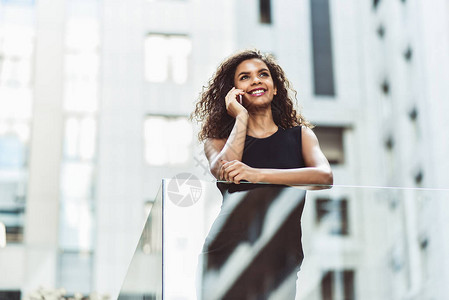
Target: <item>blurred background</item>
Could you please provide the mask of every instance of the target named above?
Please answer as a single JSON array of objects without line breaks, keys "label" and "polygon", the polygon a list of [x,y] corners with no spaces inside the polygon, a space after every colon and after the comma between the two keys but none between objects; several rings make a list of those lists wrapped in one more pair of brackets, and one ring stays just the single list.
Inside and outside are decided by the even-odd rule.
[{"label": "blurred background", "polygon": [[[449,3],[444,0],[435,0],[430,3],[420,0],[277,0],[126,0],[0,0],[0,299],[17,299],[41,286],[64,287],[69,294],[97,292],[115,297],[120,288],[147,214],[157,194],[162,178],[170,178],[182,172],[189,172],[204,180],[212,181],[203,150],[196,138],[199,125],[188,120],[199,94],[221,61],[238,49],[254,47],[275,56],[298,92],[298,103],[305,116],[313,123],[322,148],[332,165],[336,186],[379,186],[448,189],[449,117]],[[449,208],[430,204],[427,210],[431,212],[449,212]],[[348,211],[355,199],[349,198],[342,202]],[[432,213],[427,212],[424,222],[432,222]],[[418,207],[413,213],[420,216]]]}]

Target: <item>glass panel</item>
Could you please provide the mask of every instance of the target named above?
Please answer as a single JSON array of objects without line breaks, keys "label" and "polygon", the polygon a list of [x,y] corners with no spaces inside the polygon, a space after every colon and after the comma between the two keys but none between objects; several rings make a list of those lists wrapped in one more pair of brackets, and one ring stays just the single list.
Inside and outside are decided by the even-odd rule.
[{"label": "glass panel", "polygon": [[163,195],[161,187],[150,210],[140,238],[119,294],[118,299],[123,300],[146,300],[150,299],[153,300],[162,299],[162,278],[163,274],[162,263],[162,235],[163,231],[162,224]]}]

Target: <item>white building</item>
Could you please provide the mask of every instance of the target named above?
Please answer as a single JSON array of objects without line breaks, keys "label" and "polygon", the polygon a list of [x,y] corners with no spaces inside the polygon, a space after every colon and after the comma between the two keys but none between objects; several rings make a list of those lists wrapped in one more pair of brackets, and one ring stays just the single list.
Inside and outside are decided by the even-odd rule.
[{"label": "white building", "polygon": [[[0,252],[0,271],[0,291],[27,293],[41,285],[66,287],[70,293],[95,291],[117,295],[144,221],[146,204],[154,199],[161,180],[186,171],[208,180],[213,179],[205,170],[206,160],[187,120],[199,93],[221,60],[237,49],[255,47],[274,54],[298,93],[298,99],[304,113],[314,124],[323,149],[333,166],[335,185],[360,185],[447,188],[449,141],[446,136],[449,125],[448,113],[449,43],[448,5],[445,1],[399,0],[347,1],[343,4],[327,0],[240,1],[194,0],[112,1],[68,0],[64,1],[2,0],[0,6],[0,217],[8,231],[8,244]],[[341,299],[348,285],[347,299],[379,299],[378,295],[409,299],[442,298],[446,293],[443,278],[449,278],[447,260],[439,261],[443,253],[449,253],[449,245],[441,228],[446,228],[449,206],[442,200],[448,192],[416,191],[385,192],[379,201],[367,201],[376,193],[337,187],[332,190],[309,194],[303,222],[312,231],[303,237],[305,246],[329,242],[330,259],[306,267],[319,271],[307,290],[315,299]],[[383,272],[393,278],[382,289],[372,290],[365,268],[374,245],[391,254],[394,268],[385,264]],[[375,243],[379,230],[372,221],[380,217],[372,212],[383,215],[393,223],[401,221],[399,235],[390,234],[380,246]],[[345,222],[334,224],[333,233],[315,241],[313,232],[323,230],[329,205],[343,211]],[[333,282],[337,288],[329,295],[323,294]],[[336,265],[332,255],[346,258]]]}]

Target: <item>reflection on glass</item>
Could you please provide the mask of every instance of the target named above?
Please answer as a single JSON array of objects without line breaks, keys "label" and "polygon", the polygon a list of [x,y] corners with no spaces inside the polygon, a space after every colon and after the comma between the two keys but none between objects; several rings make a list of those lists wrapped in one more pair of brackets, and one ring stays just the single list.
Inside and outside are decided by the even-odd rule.
[{"label": "reflection on glass", "polygon": [[203,249],[201,299],[265,299],[279,291],[288,289],[293,295],[296,288],[296,274],[299,270],[304,256],[301,241],[301,217],[304,207],[305,191],[286,187],[243,184],[238,192],[231,193],[225,192],[223,196],[223,202],[220,212],[207,237]]}]

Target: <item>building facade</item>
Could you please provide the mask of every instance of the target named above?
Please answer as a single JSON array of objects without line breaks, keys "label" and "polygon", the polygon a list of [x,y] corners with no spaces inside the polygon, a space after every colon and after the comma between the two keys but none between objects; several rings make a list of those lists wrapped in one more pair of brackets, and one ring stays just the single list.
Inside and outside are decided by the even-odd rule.
[{"label": "building facade", "polygon": [[[239,49],[254,47],[274,55],[297,91],[302,112],[313,123],[322,148],[332,165],[336,187],[332,190],[308,194],[303,220],[306,259],[299,282],[304,282],[300,299],[368,299],[391,298],[421,299],[425,297],[443,298],[448,267],[439,258],[449,251],[442,228],[446,228],[449,205],[443,202],[447,180],[449,141],[446,135],[449,88],[445,82],[449,68],[449,43],[448,4],[444,1],[397,0],[347,1],[343,4],[328,0],[280,1],[259,0],[239,1],[194,0],[96,1],[2,0],[0,7],[0,221],[6,225],[7,246],[0,249],[0,270],[10,270],[7,277],[0,271],[0,291],[23,295],[42,285],[66,288],[69,293],[96,291],[114,296],[118,293],[145,219],[147,207],[154,201],[161,180],[187,171],[204,180],[212,180],[202,148],[196,141],[197,125],[187,120],[200,93],[222,59]],[[389,262],[376,269],[390,279],[383,287],[373,288],[369,265],[370,257]],[[402,190],[374,192],[343,186],[366,186],[432,188],[441,190]],[[377,245],[379,228],[375,223],[381,214],[386,220],[381,230],[388,230],[387,223],[399,230],[385,236],[383,245]],[[312,279],[300,280],[309,271]],[[307,251],[313,254],[307,264]]]}]

